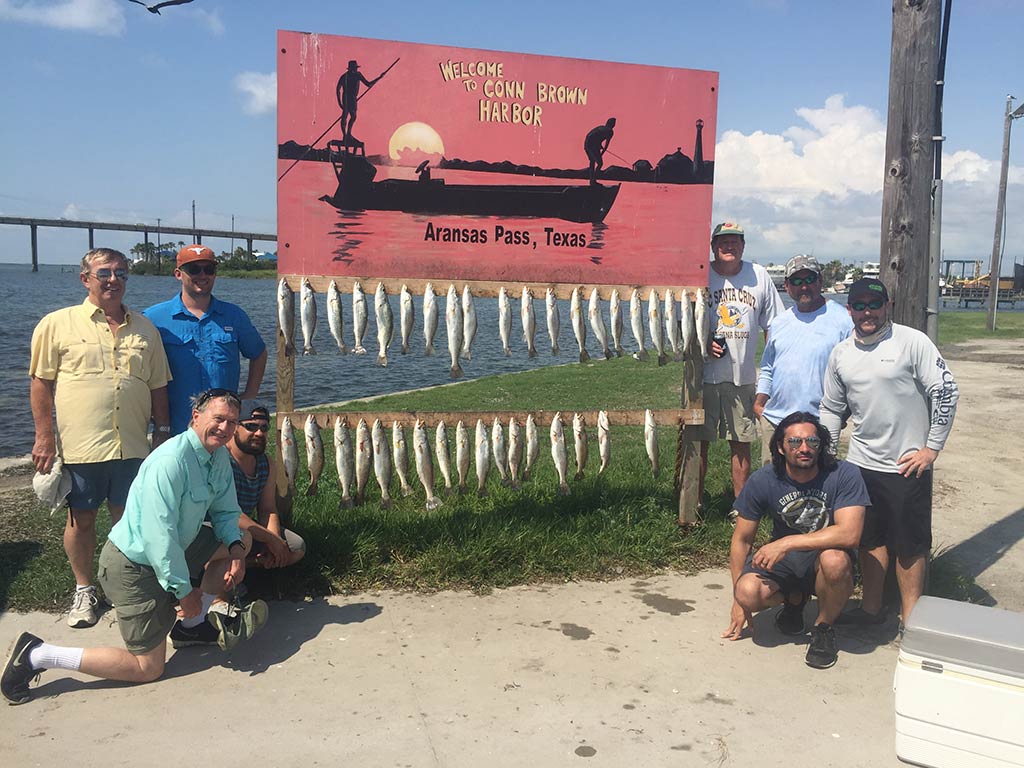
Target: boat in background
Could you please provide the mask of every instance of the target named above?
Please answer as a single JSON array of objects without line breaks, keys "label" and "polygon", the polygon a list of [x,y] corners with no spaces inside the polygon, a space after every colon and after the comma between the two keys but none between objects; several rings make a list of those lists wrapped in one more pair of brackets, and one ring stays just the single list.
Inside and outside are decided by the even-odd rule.
[{"label": "boat in background", "polygon": [[776,288],[781,291],[785,289],[785,281],[786,277],[785,272],[786,268],[785,265],[768,265],[766,269]]}]

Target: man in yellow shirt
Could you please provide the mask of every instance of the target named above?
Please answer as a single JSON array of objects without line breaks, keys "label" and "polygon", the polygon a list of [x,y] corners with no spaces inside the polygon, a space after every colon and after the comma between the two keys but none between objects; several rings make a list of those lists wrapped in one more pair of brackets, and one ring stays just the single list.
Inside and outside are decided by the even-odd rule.
[{"label": "man in yellow shirt", "polygon": [[88,294],[82,304],[54,311],[41,319],[32,336],[30,371],[30,400],[36,432],[32,455],[37,472],[49,473],[58,454],[73,481],[63,542],[77,585],[68,618],[70,627],[91,627],[97,621],[95,588],[92,584],[92,568],[96,544],[95,521],[99,506],[106,500],[113,523],[121,517],[132,480],[149,451],[147,435],[151,418],[154,423],[154,448],[169,436],[167,385],[170,375],[159,331],[141,312],[130,311],[123,303],[129,264],[122,252],[100,247],[89,251],[82,259],[80,279]]}]

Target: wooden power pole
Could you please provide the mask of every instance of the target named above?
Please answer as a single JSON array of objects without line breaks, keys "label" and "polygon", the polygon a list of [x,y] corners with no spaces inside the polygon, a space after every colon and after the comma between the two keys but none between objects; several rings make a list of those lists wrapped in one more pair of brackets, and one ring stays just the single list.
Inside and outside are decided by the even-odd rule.
[{"label": "wooden power pole", "polygon": [[893,0],[893,22],[885,170],[883,189],[880,254],[881,276],[893,301],[891,317],[896,322],[925,332],[927,322],[929,251],[932,182],[934,174],[936,85],[941,0]]}]

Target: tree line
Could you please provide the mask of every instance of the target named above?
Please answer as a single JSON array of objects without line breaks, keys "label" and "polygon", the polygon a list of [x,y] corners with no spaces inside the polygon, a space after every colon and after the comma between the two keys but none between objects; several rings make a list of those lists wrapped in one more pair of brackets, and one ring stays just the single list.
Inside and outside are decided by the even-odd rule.
[{"label": "tree line", "polygon": [[[151,242],[136,243],[130,250],[133,260],[130,273],[139,275],[156,274],[171,274],[174,270],[177,251],[189,244],[183,241],[166,241],[158,245]],[[239,271],[243,272],[272,270],[276,271],[276,261],[270,259],[251,257],[245,247],[238,246],[233,252],[223,251],[216,257],[221,271]]]}]

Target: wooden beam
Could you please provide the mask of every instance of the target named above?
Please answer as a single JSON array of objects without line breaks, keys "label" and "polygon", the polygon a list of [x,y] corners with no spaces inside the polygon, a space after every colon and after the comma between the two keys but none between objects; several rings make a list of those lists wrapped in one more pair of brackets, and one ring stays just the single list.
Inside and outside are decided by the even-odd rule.
[{"label": "wooden beam", "polygon": [[690,346],[684,350],[683,380],[681,398],[681,404],[684,409],[690,409],[700,414],[699,421],[689,422],[684,428],[677,462],[679,473],[676,479],[676,486],[679,490],[678,505],[678,522],[680,526],[690,527],[699,523],[698,512],[701,503],[700,492],[700,451],[702,428],[704,421],[703,398],[703,354],[695,331]]},{"label": "wooden beam", "polygon": [[31,251],[31,256],[32,272],[38,272],[38,243],[37,226],[33,224],[30,227]]},{"label": "wooden beam", "polygon": [[[287,355],[285,338],[279,327],[276,333],[276,408],[280,411],[291,412],[294,408],[294,356]],[[277,509],[283,520],[291,515],[293,500],[284,468],[284,463],[280,458],[276,463],[276,477],[275,475]],[[278,431],[281,422],[278,417]]]},{"label": "wooden beam", "polygon": [[[280,408],[276,414],[278,429],[286,415],[299,430],[309,415],[313,415],[322,429],[333,428],[336,416],[346,418],[350,427],[355,427],[360,419],[365,419],[369,425],[377,419],[390,426],[395,420],[404,426],[413,426],[419,418],[427,427],[436,427],[439,421],[444,421],[449,427],[461,420],[469,424],[475,424],[478,419],[490,425],[496,417],[505,424],[513,415],[521,425],[525,423],[528,415],[533,415],[538,427],[549,427],[556,411],[541,410],[449,411],[386,411],[382,410],[340,411],[284,410]],[[662,409],[653,411],[656,424],[669,430],[680,423],[680,419],[686,424],[703,424],[703,411],[694,409]],[[644,426],[645,410],[607,410],[609,422],[611,426]],[[588,426],[597,427],[598,410],[577,411],[584,417]],[[571,408],[560,411],[564,423],[571,423],[574,412]]]}]

